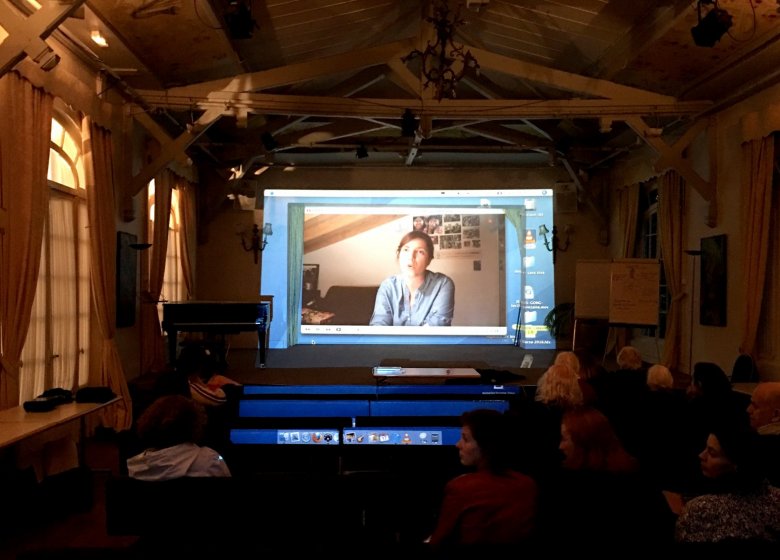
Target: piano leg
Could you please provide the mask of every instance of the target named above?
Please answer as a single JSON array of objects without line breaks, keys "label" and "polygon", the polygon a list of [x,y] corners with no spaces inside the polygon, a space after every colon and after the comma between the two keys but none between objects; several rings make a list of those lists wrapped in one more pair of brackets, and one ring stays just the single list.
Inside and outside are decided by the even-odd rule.
[{"label": "piano leg", "polygon": [[177,356],[177,348],[178,344],[177,333],[177,328],[167,328],[166,331],[168,339],[168,364],[175,367]]},{"label": "piano leg", "polygon": [[258,368],[265,368],[266,348],[266,327],[264,321],[258,321],[257,325],[258,343],[257,357],[255,367]]}]

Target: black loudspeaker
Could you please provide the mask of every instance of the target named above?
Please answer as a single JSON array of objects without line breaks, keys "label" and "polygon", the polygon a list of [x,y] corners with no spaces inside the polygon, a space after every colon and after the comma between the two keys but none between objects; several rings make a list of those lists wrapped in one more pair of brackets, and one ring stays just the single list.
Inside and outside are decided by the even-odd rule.
[{"label": "black loudspeaker", "polygon": [[718,40],[726,33],[733,23],[733,19],[731,15],[724,10],[717,8],[712,8],[703,18],[700,16],[698,24],[691,29],[692,36],[696,45],[704,47],[713,47]]}]

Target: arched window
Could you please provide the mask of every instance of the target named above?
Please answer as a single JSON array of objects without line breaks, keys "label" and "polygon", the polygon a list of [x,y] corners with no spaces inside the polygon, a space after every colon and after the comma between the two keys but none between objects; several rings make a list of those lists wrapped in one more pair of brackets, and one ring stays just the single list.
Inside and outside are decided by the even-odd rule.
[{"label": "arched window", "polygon": [[57,99],[52,122],[48,176],[50,191],[49,209],[45,220],[40,270],[30,325],[22,355],[22,366],[20,376],[20,402],[32,399],[47,389],[57,387],[73,390],[88,382],[90,347],[90,295],[88,221],[79,117]]}]

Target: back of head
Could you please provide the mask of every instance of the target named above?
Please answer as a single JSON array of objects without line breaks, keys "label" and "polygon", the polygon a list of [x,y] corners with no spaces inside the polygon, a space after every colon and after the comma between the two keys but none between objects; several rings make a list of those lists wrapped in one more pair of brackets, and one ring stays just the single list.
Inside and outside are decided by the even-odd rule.
[{"label": "back of head", "polygon": [[730,393],[732,389],[730,380],[723,370],[717,364],[709,362],[697,362],[694,366],[692,380],[695,385],[700,389],[701,395],[707,398],[721,398]]},{"label": "back of head", "polygon": [[563,407],[577,406],[583,404],[583,397],[577,374],[568,365],[554,364],[547,369],[537,382],[537,387],[535,396],[535,400],[550,404],[554,404]]},{"label": "back of head", "polygon": [[598,471],[621,472],[636,470],[637,465],[635,459],[626,452],[609,421],[605,415],[597,409],[589,407],[578,407],[565,412],[562,418],[562,424],[566,429],[576,450],[578,468]]},{"label": "back of head", "polygon": [[181,395],[167,395],[157,399],[146,409],[138,419],[136,429],[139,437],[146,448],[161,449],[184,443],[197,443],[201,438],[206,422],[206,414],[202,407],[191,399]]},{"label": "back of head", "polygon": [[750,427],[747,423],[741,421],[736,417],[726,417],[712,427],[711,432],[717,439],[723,452],[731,463],[736,467],[735,474],[729,482],[733,485],[727,489],[739,492],[749,492],[754,491],[762,485],[765,477],[765,466],[761,460],[757,438],[759,437]]},{"label": "back of head", "polygon": [[661,364],[655,364],[648,369],[647,376],[647,384],[649,388],[653,390],[664,389],[669,389],[673,388],[674,384],[673,376],[668,368]]},{"label": "back of head", "polygon": [[639,350],[632,346],[624,346],[619,352],[616,359],[617,363],[619,369],[632,370],[637,370],[642,368],[643,364]]},{"label": "back of head", "polygon": [[183,347],[176,359],[176,371],[184,374],[188,376],[197,374],[200,377],[205,380],[209,379],[212,375],[218,371],[218,360],[212,351],[199,344],[191,344]]},{"label": "back of head", "polygon": [[575,373],[579,374],[581,367],[580,360],[574,352],[570,351],[565,351],[558,353],[554,361],[554,365],[566,365],[570,367]]},{"label": "back of head", "polygon": [[510,451],[508,447],[510,441],[507,422],[505,418],[500,412],[490,409],[476,409],[462,413],[461,422],[463,426],[468,426],[474,439],[479,447],[483,458],[485,459],[489,469],[493,471],[498,472],[506,469],[508,464]]}]

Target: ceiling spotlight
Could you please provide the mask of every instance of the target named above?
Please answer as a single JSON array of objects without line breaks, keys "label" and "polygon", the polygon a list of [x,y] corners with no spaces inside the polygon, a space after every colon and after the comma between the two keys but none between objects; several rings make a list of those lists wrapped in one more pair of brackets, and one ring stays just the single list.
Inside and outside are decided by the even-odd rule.
[{"label": "ceiling spotlight", "polygon": [[104,48],[108,47],[108,43],[106,39],[99,30],[92,30],[90,34],[91,40],[97,45]]},{"label": "ceiling spotlight", "polygon": [[[697,5],[698,17],[698,24],[691,29],[691,33],[695,44],[702,47],[713,47],[728,30],[733,24],[733,18],[727,11],[719,8],[716,0],[699,0]],[[712,8],[702,18],[702,4],[712,4]]]},{"label": "ceiling spotlight", "polygon": [[402,115],[401,120],[401,137],[414,137],[418,126],[417,120],[414,115],[410,109],[406,109]]},{"label": "ceiling spotlight", "polygon": [[262,133],[260,138],[264,148],[267,152],[271,152],[278,148],[278,143],[270,132],[267,131]]},{"label": "ceiling spotlight", "polygon": [[365,145],[361,143],[357,148],[355,152],[355,155],[357,159],[362,159],[367,158],[369,154]]},{"label": "ceiling spotlight", "polygon": [[252,38],[254,30],[258,27],[255,20],[252,18],[251,3],[247,0],[228,0],[227,7],[223,15],[230,38],[236,40]]}]

